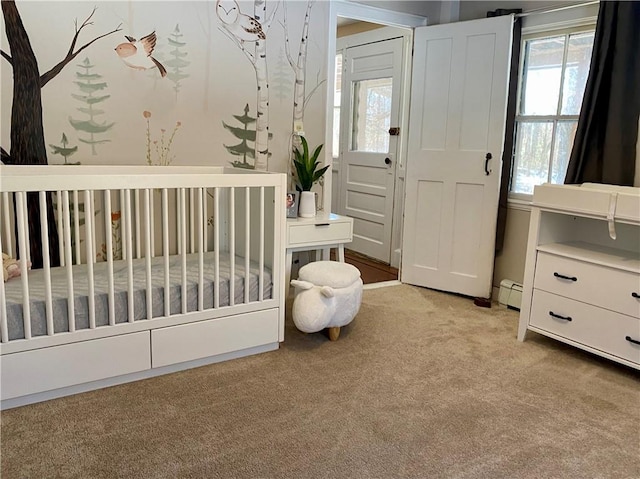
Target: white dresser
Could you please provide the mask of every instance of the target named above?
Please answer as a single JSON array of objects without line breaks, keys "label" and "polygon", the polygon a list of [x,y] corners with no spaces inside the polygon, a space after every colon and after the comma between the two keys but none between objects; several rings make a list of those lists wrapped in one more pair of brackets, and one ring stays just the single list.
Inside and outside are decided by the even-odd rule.
[{"label": "white dresser", "polygon": [[640,188],[620,187],[592,184],[579,185],[545,185],[535,187],[531,215],[518,337],[519,341],[524,341],[527,330],[531,330],[640,370]]}]

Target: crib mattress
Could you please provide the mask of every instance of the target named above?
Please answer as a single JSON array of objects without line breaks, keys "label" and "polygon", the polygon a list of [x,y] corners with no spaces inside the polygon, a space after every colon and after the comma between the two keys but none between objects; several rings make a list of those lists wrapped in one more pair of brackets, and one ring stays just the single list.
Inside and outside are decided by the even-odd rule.
[{"label": "crib mattress", "polygon": [[[69,332],[68,311],[67,271],[65,267],[51,268],[52,299],[54,332]],[[45,285],[43,269],[29,272],[31,331],[32,336],[46,335]],[[24,338],[22,282],[17,278],[5,283],[9,340]],[[89,328],[88,274],[86,265],[74,265],[73,269],[75,320],[76,330]],[[126,261],[113,261],[115,322],[120,323],[128,322],[128,274]],[[108,325],[108,277],[107,262],[94,263],[94,289],[96,326]],[[133,261],[134,321],[147,319],[146,294],[146,260],[137,258]],[[164,317],[165,273],[164,257],[156,257],[151,260],[152,294],[152,317]],[[182,310],[182,256],[169,256],[170,287],[170,314],[180,314]],[[199,271],[197,254],[188,254],[187,259],[187,312],[198,311],[198,287]],[[203,301],[205,310],[213,308],[214,299],[215,259],[213,252],[204,253],[204,266]],[[219,306],[228,306],[231,264],[229,254],[220,253],[219,262]],[[244,303],[245,271],[245,261],[243,257],[236,256],[234,264],[234,304]],[[249,301],[258,301],[259,265],[255,262],[250,262]],[[263,299],[272,298],[272,279],[270,270],[264,268]]]}]

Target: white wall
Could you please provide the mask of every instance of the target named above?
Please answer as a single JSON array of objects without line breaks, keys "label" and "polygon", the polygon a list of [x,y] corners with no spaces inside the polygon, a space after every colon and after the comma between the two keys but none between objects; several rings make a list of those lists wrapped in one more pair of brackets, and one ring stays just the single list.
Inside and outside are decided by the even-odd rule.
[{"label": "white wall", "polygon": [[[97,41],[83,52],[42,89],[43,115],[46,144],[60,146],[63,133],[70,147],[77,146],[79,150],[67,159],[84,164],[147,164],[147,119],[152,164],[159,160],[156,148],[176,165],[228,165],[241,158],[232,154],[224,147],[240,144],[241,140],[222,124],[243,129],[245,125],[235,117],[244,115],[245,104],[249,107],[249,116],[257,117],[257,73],[241,47],[253,52],[255,43],[247,41],[242,45],[233,41],[217,14],[214,0],[188,1],[69,2],[65,1],[16,2],[42,73],[52,67],[65,56],[74,33],[74,18],[81,24],[97,5],[92,24],[83,29],[78,40],[78,46],[121,25],[122,30]],[[269,95],[269,130],[273,136],[269,143],[269,170],[286,172],[288,167],[293,116],[294,73],[285,55],[285,11],[292,58],[297,61],[308,1],[285,1],[267,0],[267,19],[262,21],[266,36]],[[325,121],[328,2],[315,1],[311,9],[306,66],[306,103],[303,128],[311,146],[324,142]],[[105,112],[93,118],[96,123],[114,124],[106,132],[94,135],[94,139],[106,141],[95,145],[95,155],[90,145],[81,142],[90,135],[71,126],[69,119],[88,119],[88,115],[77,110],[88,105],[71,95],[86,95],[78,83],[87,82],[76,74],[89,72],[101,75],[93,83],[106,83],[105,87],[93,94],[110,97],[93,106]],[[153,56],[167,67],[170,76],[161,79],[157,70],[138,71],[126,66],[113,49],[128,35],[139,38],[155,30],[158,38]],[[13,83],[11,66],[0,58],[1,100],[1,146],[10,151],[10,121]],[[254,15],[254,1],[239,1],[240,12]],[[2,17],[0,21],[2,50],[10,53]],[[182,60],[180,88],[176,94],[175,72],[178,58]],[[64,158],[48,147],[50,164],[63,164]],[[80,66],[87,57],[94,67],[87,69]],[[163,150],[161,145],[167,146],[175,128],[175,133],[170,150]],[[275,10],[270,29],[265,26]],[[142,116],[145,111],[151,113],[149,119]],[[175,39],[184,45],[169,44]],[[247,127],[255,129],[255,122]]]}]

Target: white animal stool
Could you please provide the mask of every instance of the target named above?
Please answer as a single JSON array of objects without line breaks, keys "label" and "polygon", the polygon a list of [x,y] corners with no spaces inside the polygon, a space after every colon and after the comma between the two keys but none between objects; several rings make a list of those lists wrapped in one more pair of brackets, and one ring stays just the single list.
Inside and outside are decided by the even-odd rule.
[{"label": "white animal stool", "polygon": [[350,323],[359,311],[362,298],[363,283],[360,277],[360,272],[355,266],[345,263],[333,261],[316,261],[303,266],[299,271],[299,280],[291,280],[291,285],[295,287],[296,295],[293,303],[292,314],[295,325],[300,330],[307,333],[316,332],[329,327],[329,336],[332,341],[338,340],[341,327]]}]

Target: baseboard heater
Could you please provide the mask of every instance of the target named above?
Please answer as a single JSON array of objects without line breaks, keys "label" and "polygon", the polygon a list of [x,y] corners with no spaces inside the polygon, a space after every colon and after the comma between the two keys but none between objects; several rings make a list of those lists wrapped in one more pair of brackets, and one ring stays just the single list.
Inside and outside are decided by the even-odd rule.
[{"label": "baseboard heater", "polygon": [[519,312],[521,306],[523,286],[511,280],[506,279],[501,281],[500,285],[498,303],[510,309],[518,310]]}]

